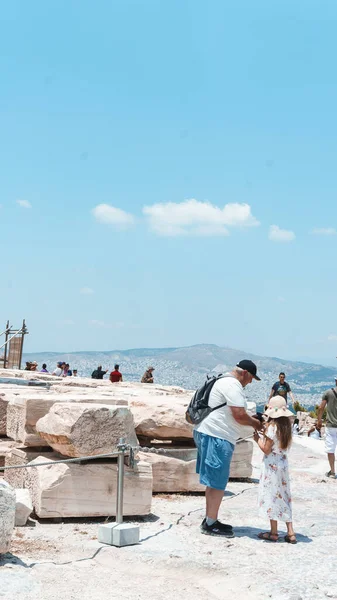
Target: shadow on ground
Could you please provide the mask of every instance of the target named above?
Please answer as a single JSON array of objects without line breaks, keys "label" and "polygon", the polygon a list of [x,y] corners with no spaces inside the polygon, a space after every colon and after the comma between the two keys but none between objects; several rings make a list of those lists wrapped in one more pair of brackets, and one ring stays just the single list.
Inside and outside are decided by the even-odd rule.
[{"label": "shadow on ground", "polygon": [[[259,542],[270,544],[276,542],[271,542],[267,540],[261,540],[257,538],[258,534],[262,531],[266,531],[253,527],[232,527],[235,534],[235,537],[239,538],[243,537],[247,537],[255,539]],[[313,541],[310,537],[300,534],[296,533],[296,536],[298,543],[310,543]],[[279,539],[277,543],[285,543],[284,536],[286,535],[286,531],[282,532],[279,532]]]}]

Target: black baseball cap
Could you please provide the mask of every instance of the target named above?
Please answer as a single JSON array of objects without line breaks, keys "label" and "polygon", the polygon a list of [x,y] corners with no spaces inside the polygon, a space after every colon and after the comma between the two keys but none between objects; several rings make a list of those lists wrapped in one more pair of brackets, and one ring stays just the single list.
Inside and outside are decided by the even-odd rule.
[{"label": "black baseball cap", "polygon": [[262,380],[257,375],[257,368],[255,364],[255,363],[250,360],[246,359],[239,361],[236,366],[250,373],[253,377],[255,379],[259,381]]}]

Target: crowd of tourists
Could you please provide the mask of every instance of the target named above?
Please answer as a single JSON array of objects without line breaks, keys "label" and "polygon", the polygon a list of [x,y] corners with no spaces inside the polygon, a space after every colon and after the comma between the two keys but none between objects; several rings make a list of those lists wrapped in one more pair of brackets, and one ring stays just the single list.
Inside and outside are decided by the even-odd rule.
[{"label": "crowd of tourists", "polygon": [[[123,381],[123,376],[119,369],[119,365],[115,363],[114,370],[109,374],[109,379],[111,383],[117,383]],[[154,383],[154,377],[153,375],[154,367],[150,366],[146,370],[141,379],[141,383]],[[92,372],[91,377],[94,379],[103,379],[106,374],[108,373],[109,369],[103,370],[102,365],[100,365]]]},{"label": "crowd of tourists", "polygon": [[[49,373],[52,375],[60,377],[67,377],[69,376],[78,377],[78,369],[71,369],[69,363],[62,361],[58,361],[55,369],[51,372],[48,371],[46,362],[42,364],[42,368],[38,370],[38,362],[34,361],[27,361],[26,363],[25,370],[43,373]],[[119,369],[119,365],[115,364],[113,369],[108,376],[111,383],[123,382],[123,376]],[[150,366],[145,371],[141,379],[141,383],[154,383],[154,367]],[[103,370],[102,365],[100,365],[91,373],[91,378],[102,380],[108,373],[110,369]]]},{"label": "crowd of tourists", "polygon": [[43,373],[49,373],[52,375],[62,377],[72,376],[77,377],[78,373],[77,369],[71,369],[69,363],[62,361],[57,362],[56,367],[51,373],[48,371],[46,362],[42,364],[42,368],[38,371],[38,363],[35,361],[31,362],[27,361],[26,366],[24,370],[33,371]]}]

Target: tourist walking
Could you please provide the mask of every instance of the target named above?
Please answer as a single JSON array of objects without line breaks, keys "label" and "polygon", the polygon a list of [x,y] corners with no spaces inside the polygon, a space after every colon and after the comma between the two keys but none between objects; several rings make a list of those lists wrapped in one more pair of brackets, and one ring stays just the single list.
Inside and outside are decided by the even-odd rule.
[{"label": "tourist walking", "polygon": [[275,382],[272,387],[270,393],[269,400],[273,397],[277,395],[282,396],[286,401],[287,403],[287,396],[289,392],[289,394],[293,404],[294,402],[294,398],[289,384],[286,382],[285,377],[285,373],[280,371],[279,376],[279,381]]},{"label": "tourist walking", "polygon": [[104,371],[103,372],[102,367],[100,364],[92,373],[91,377],[94,379],[97,379],[102,380],[104,376],[108,371],[108,369]]},{"label": "tourist walking", "polygon": [[264,454],[260,478],[258,497],[259,515],[270,520],[270,531],[259,533],[258,538],[276,543],[278,539],[278,520],[286,522],[287,534],[284,538],[286,542],[293,544],[297,543],[292,522],[292,503],[290,489],[287,452],[290,446],[292,438],[292,426],[290,417],[294,415],[287,407],[285,399],[280,396],[276,396],[271,399],[265,412],[268,419],[263,436],[255,432],[254,439]]},{"label": "tourist walking", "polygon": [[145,372],[141,380],[141,383],[154,383],[153,372],[155,370],[154,367],[150,366]]},{"label": "tourist walking", "polygon": [[122,375],[119,370],[119,366],[120,365],[116,364],[114,366],[114,371],[111,372],[109,378],[112,383],[121,382],[123,381],[123,379]]},{"label": "tourist walking", "polygon": [[335,478],[335,452],[337,444],[337,376],[335,379],[335,387],[328,390],[324,393],[318,412],[318,424],[322,427],[322,417],[325,408],[327,412],[325,434],[325,448],[328,458],[330,468],[326,475],[328,477]]},{"label": "tourist walking", "polygon": [[260,381],[255,364],[249,360],[241,360],[231,372],[220,378],[214,384],[209,395],[208,406],[213,410],[194,428],[194,440],[198,449],[196,470],[201,484],[206,486],[206,515],[201,524],[201,532],[208,535],[230,537],[235,537],[231,525],[221,523],[218,519],[218,513],[229,478],[230,466],[235,445],[242,433],[242,426],[249,426],[256,430],[261,429],[264,425],[258,420],[250,416],[247,411],[247,401],[243,390],[254,379]]}]

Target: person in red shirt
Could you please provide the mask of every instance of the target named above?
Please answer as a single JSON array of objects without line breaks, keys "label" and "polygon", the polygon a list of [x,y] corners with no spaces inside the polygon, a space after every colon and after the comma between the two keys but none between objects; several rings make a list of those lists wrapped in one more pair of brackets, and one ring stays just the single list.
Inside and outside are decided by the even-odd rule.
[{"label": "person in red shirt", "polygon": [[114,366],[114,372],[113,370],[110,374],[110,381],[113,383],[118,382],[122,382],[123,380],[122,374],[119,371],[119,365],[117,364],[115,365]]}]

